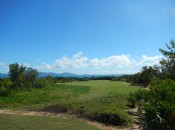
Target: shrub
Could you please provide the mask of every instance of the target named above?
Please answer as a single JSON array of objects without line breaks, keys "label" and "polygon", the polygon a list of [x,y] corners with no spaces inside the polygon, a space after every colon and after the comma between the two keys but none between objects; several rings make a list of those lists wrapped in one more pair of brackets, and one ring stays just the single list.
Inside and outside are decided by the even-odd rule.
[{"label": "shrub", "polygon": [[136,93],[129,93],[128,102],[129,102],[131,107],[135,107],[137,101],[136,97]]},{"label": "shrub", "polygon": [[102,123],[110,125],[119,125],[121,126],[126,125],[124,126],[128,125],[130,125],[128,124],[132,121],[131,120],[128,115],[124,112],[120,111],[112,111],[114,112],[110,111],[112,112],[108,111],[104,111],[100,112],[92,113],[86,117],[90,118],[91,120],[95,120]]},{"label": "shrub", "polygon": [[133,106],[138,105],[142,102],[148,101],[150,98],[150,94],[148,93],[151,93],[147,90],[143,89],[140,89],[138,90],[134,93],[130,93],[128,99],[129,104],[130,102],[131,107],[135,107]]},{"label": "shrub", "polygon": [[155,85],[150,88],[150,91],[144,90],[140,90],[138,91],[134,94],[129,97],[131,97],[130,102],[134,99],[134,103],[137,102],[142,101],[140,108],[140,114],[143,118],[145,128],[146,127],[162,130],[174,130],[175,128],[175,88],[175,84],[173,81],[169,80],[166,80],[155,83]]},{"label": "shrub", "polygon": [[8,78],[3,78],[0,82],[0,87],[10,88],[13,84],[13,82]]},{"label": "shrub", "polygon": [[47,86],[48,84],[47,80],[43,79],[39,79],[35,82],[34,87],[37,88],[43,88]]},{"label": "shrub", "polygon": [[3,81],[0,80],[0,88],[3,87],[4,87]]},{"label": "shrub", "polygon": [[9,89],[2,87],[0,87],[0,97],[4,97],[9,95],[10,93]]}]

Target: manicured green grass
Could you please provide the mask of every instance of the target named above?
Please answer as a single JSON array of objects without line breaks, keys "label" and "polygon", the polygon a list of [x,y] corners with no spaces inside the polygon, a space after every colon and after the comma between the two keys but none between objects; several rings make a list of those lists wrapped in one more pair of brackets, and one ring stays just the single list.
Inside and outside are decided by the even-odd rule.
[{"label": "manicured green grass", "polygon": [[96,127],[88,124],[84,122],[73,119],[60,118],[56,117],[40,116],[32,116],[16,115],[4,114],[0,114],[0,130],[98,130],[100,129]]},{"label": "manicured green grass", "polygon": [[67,85],[80,86],[87,86],[91,87],[91,89],[88,95],[89,96],[100,96],[108,94],[112,92],[113,93],[128,95],[128,93],[136,91],[138,88],[134,86],[131,86],[125,82],[117,81],[101,80],[90,80],[92,81],[73,82],[66,83]]},{"label": "manicured green grass", "polygon": [[64,112],[70,114],[75,114],[89,119],[98,121],[106,124],[115,125],[129,125],[131,122],[131,118],[124,110],[128,109],[127,105],[128,105],[126,98],[130,92],[135,92],[138,88],[133,86],[129,86],[126,82],[121,82],[102,80],[91,81],[86,81],[76,82],[64,83],[66,84],[48,86],[45,88],[39,89],[23,90],[13,94],[5,98],[0,98],[0,107],[16,109],[24,109],[41,110],[55,112]]}]

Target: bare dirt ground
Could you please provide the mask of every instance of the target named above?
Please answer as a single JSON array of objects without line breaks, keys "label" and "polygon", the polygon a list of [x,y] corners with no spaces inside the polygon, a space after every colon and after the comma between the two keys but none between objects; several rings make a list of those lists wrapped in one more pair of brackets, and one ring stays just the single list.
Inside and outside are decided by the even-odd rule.
[{"label": "bare dirt ground", "polygon": [[139,119],[137,113],[137,109],[131,109],[127,111],[132,117],[133,115],[134,120],[134,124],[133,126],[129,128],[125,128],[110,126],[105,125],[98,122],[92,121],[82,118],[77,118],[77,117],[73,115],[63,114],[65,113],[57,114],[59,113],[54,113],[39,111],[22,111],[12,110],[0,109],[0,113],[7,114],[25,115],[29,115],[42,116],[59,117],[64,118],[70,118],[82,121],[87,122],[87,123],[102,129],[105,130],[141,130],[140,127]]}]

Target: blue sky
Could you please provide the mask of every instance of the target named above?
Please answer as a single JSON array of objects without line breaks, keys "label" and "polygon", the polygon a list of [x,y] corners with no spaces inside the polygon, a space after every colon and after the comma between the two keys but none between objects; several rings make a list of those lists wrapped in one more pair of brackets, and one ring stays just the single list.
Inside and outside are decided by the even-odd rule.
[{"label": "blue sky", "polygon": [[8,72],[8,65],[15,62],[22,63],[27,66],[35,68],[40,71],[61,73],[62,72],[70,72],[80,74],[103,74],[134,73],[140,70],[142,66],[157,64],[162,57],[158,49],[161,48],[165,48],[164,43],[169,43],[171,39],[175,39],[175,0],[93,0],[0,0],[0,72],[3,73]]}]

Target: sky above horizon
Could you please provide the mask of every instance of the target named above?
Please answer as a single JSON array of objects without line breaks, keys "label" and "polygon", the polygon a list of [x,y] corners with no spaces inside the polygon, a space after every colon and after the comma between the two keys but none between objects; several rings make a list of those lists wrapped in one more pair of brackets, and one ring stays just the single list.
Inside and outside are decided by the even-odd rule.
[{"label": "sky above horizon", "polygon": [[57,72],[55,73],[69,72],[79,74],[129,74],[138,72],[144,66],[157,64],[163,58],[158,49],[161,48],[165,49],[165,43],[169,43],[171,39],[175,39],[175,0],[114,0],[0,0],[0,73],[4,73],[8,72],[8,65],[12,63],[18,63],[26,65],[24,66],[35,68],[43,72]]}]

